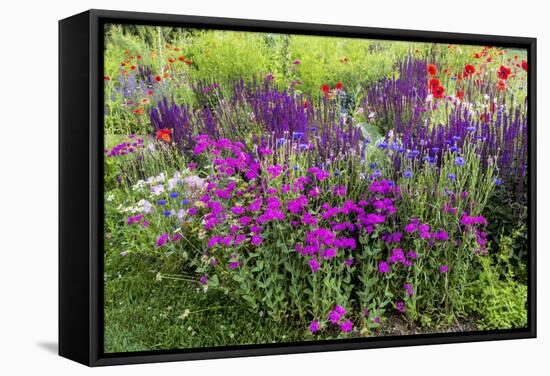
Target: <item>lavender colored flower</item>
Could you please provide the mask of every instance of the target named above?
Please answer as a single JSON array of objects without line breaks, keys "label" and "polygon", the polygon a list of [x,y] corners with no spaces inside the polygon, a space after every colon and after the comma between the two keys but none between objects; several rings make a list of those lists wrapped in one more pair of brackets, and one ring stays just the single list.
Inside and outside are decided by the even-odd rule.
[{"label": "lavender colored flower", "polygon": [[461,167],[465,164],[465,161],[463,157],[456,157],[454,161],[456,162],[454,163]]},{"label": "lavender colored flower", "polygon": [[404,313],[406,312],[406,308],[404,303],[401,301],[400,301],[396,303],[396,308],[400,313]]}]

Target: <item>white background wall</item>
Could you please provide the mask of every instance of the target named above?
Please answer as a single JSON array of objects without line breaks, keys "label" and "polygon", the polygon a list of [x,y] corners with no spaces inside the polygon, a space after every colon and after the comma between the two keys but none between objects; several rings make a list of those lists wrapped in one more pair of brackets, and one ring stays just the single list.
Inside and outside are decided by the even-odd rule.
[{"label": "white background wall", "polygon": [[[550,162],[550,132],[545,121],[545,101],[550,85],[544,59],[549,47],[550,32],[543,1],[478,1],[468,0],[448,1],[392,0],[375,2],[343,0],[329,2],[289,0],[254,1],[228,0],[164,1],[142,0],[105,0],[70,2],[9,0],[2,2],[0,16],[0,145],[0,375],[40,374],[75,375],[150,375],[154,374],[179,375],[258,375],[344,375],[352,373],[363,375],[399,374],[408,375],[502,375],[547,374],[549,353],[548,298],[550,278],[547,233],[550,224],[547,173]],[[538,84],[538,135],[539,227],[538,261],[539,339],[508,341],[295,355],[90,369],[56,356],[57,326],[57,20],[87,9],[98,8],[183,14],[411,29],[539,37]]]}]

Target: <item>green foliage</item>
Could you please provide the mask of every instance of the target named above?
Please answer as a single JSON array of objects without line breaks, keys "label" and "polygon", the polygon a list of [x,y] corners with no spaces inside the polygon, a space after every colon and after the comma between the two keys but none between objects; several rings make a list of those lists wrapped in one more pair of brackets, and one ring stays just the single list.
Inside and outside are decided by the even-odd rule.
[{"label": "green foliage", "polygon": [[466,290],[466,307],[468,311],[480,317],[477,323],[477,327],[482,330],[499,329],[526,328],[527,324],[527,286],[516,281],[510,268],[504,277],[500,277],[502,268],[509,268],[507,256],[500,256],[500,261],[493,265],[490,258],[485,258],[481,260],[482,269],[478,279],[471,283]]}]

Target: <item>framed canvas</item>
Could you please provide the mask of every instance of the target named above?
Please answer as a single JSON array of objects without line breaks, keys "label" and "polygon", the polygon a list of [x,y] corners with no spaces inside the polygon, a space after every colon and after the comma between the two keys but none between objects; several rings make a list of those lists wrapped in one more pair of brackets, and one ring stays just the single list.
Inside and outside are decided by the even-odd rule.
[{"label": "framed canvas", "polygon": [[527,338],[536,337],[536,166],[536,39],[528,38],[95,10],[90,10],[59,22],[59,216],[59,355],[90,366]]}]

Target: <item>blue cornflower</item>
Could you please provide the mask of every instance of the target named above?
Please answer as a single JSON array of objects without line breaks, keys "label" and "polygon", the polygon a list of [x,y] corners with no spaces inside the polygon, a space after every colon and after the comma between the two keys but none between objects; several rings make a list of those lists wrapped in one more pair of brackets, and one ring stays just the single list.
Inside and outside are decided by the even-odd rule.
[{"label": "blue cornflower", "polygon": [[452,181],[456,178],[454,174],[453,173],[449,173],[448,176],[448,178]]},{"label": "blue cornflower", "polygon": [[450,149],[451,152],[455,152],[459,149],[455,146],[451,146]]},{"label": "blue cornflower", "polygon": [[467,130],[471,132],[475,131],[476,129],[477,128],[473,126],[469,126],[468,128],[467,126]]},{"label": "blue cornflower", "polygon": [[184,199],[181,201],[181,205],[186,205],[190,203],[190,200],[186,199]]},{"label": "blue cornflower", "polygon": [[465,161],[463,157],[457,157],[455,158],[455,162],[459,167],[460,165],[460,167],[464,165]]},{"label": "blue cornflower", "polygon": [[377,146],[380,149],[387,149],[388,147],[388,143],[384,142],[386,141],[382,141],[378,143]]},{"label": "blue cornflower", "polygon": [[370,168],[372,169],[376,167],[378,165],[376,164],[378,163],[374,162],[370,164],[369,167]]},{"label": "blue cornflower", "polygon": [[500,178],[499,180],[498,178],[494,180],[495,185],[499,185],[503,183],[502,182]]},{"label": "blue cornflower", "polygon": [[412,176],[412,172],[408,169],[404,171],[404,175],[406,179],[410,179]]},{"label": "blue cornflower", "polygon": [[166,200],[162,199],[161,199],[156,202],[160,205],[164,205],[166,204]]},{"label": "blue cornflower", "polygon": [[302,136],[303,138],[303,132],[294,132],[293,135],[293,139],[296,140],[301,138]]},{"label": "blue cornflower", "polygon": [[378,178],[382,176],[382,174],[380,170],[378,169],[376,169],[371,176],[373,178]]},{"label": "blue cornflower", "polygon": [[169,216],[171,215],[171,211],[169,210],[167,210],[163,212],[163,215],[168,217]]},{"label": "blue cornflower", "polygon": [[176,198],[180,195],[176,192],[172,192],[170,195],[171,198]]}]

